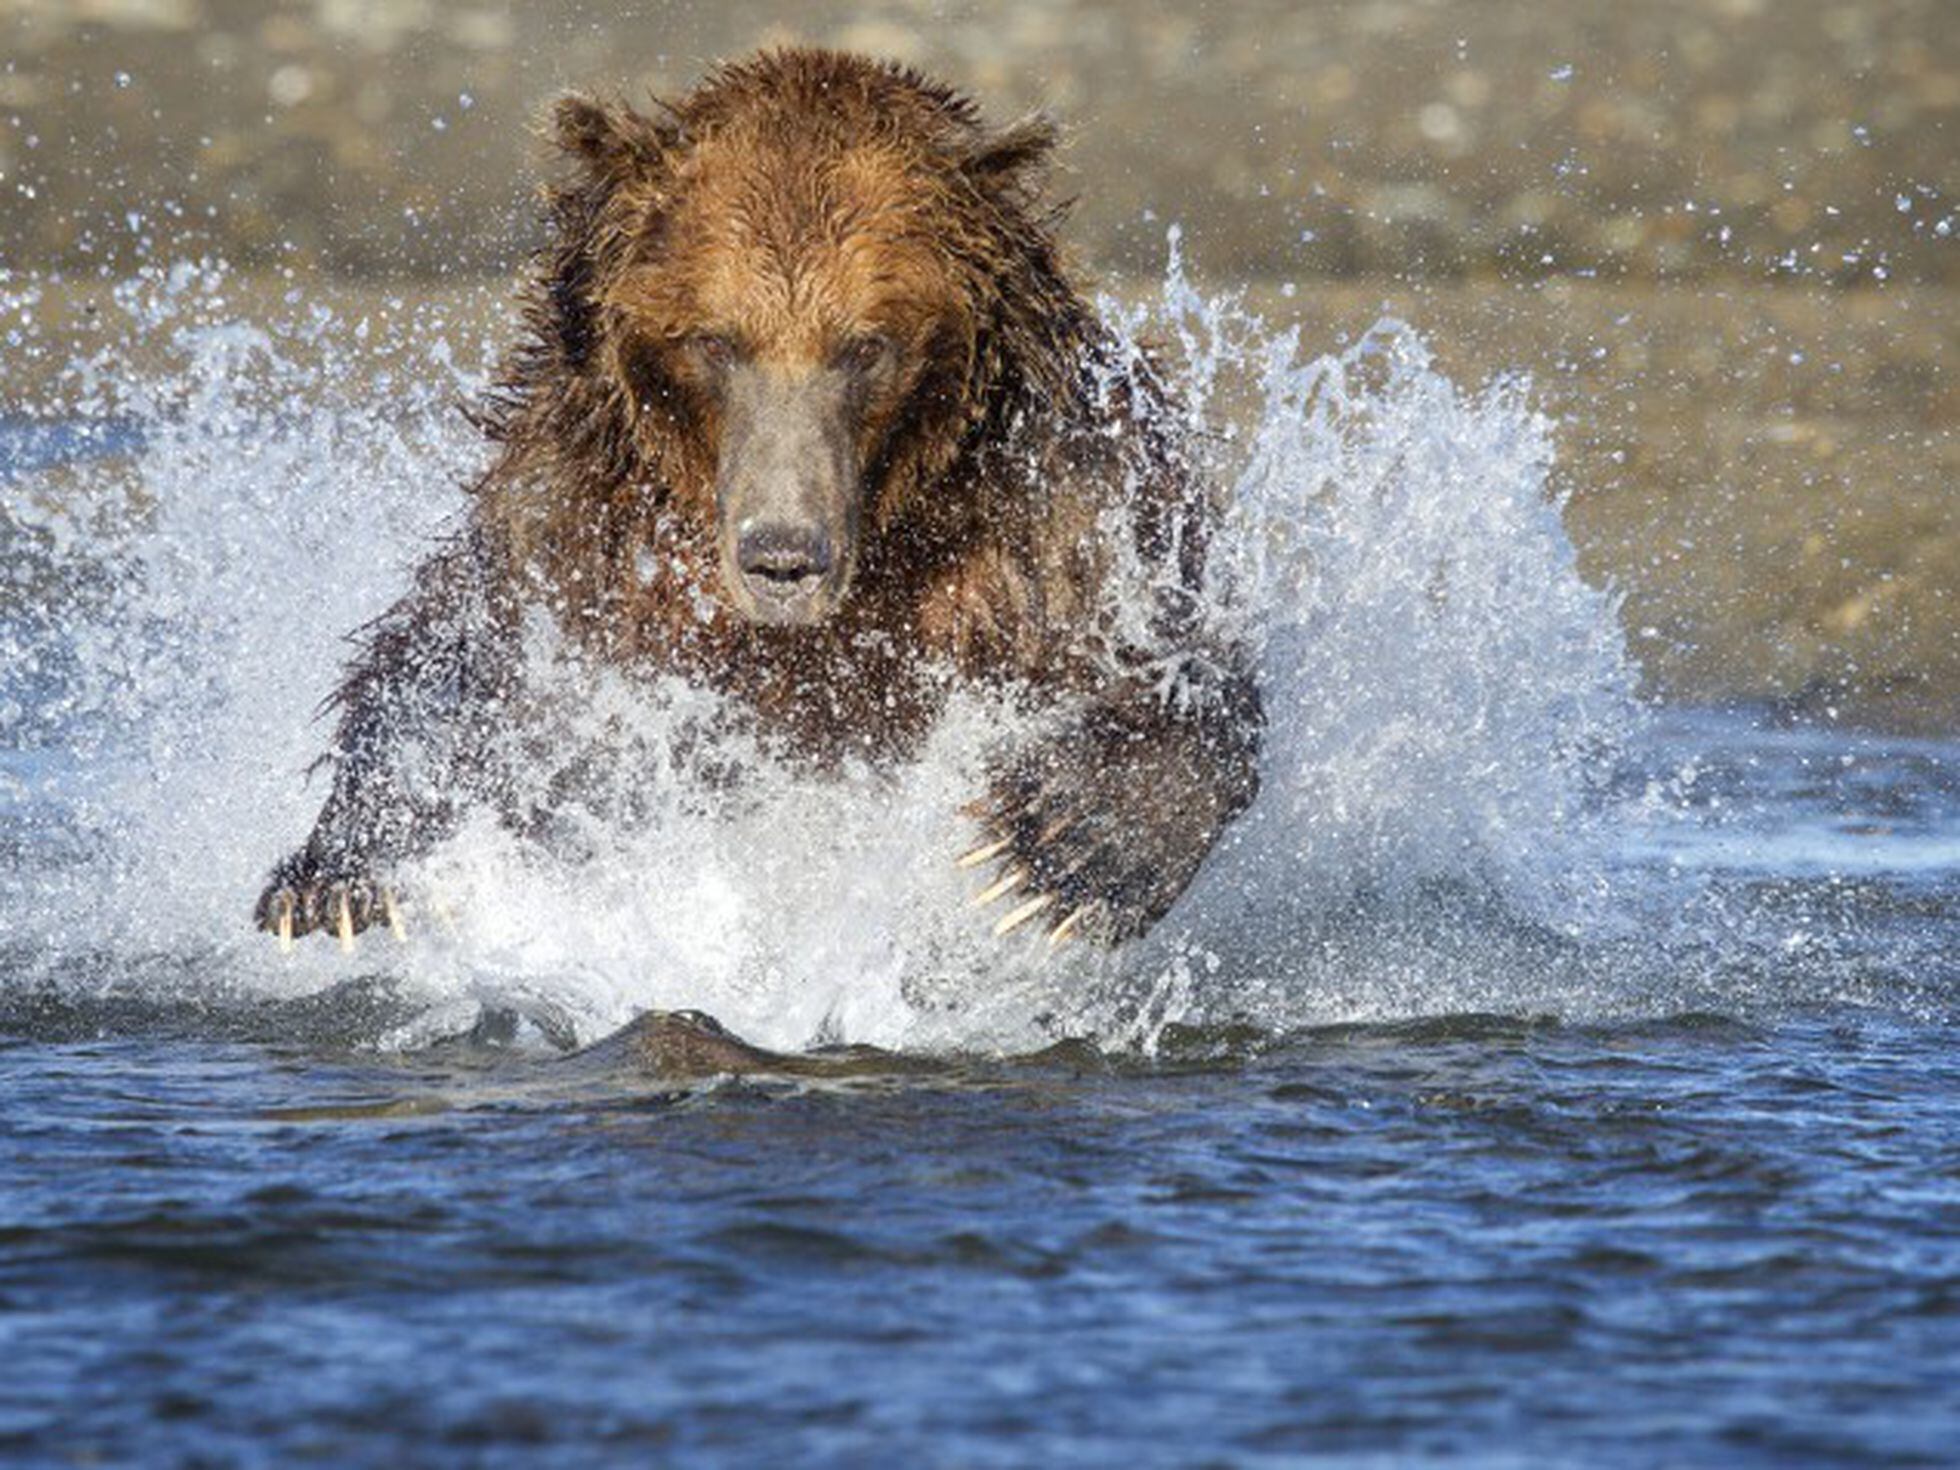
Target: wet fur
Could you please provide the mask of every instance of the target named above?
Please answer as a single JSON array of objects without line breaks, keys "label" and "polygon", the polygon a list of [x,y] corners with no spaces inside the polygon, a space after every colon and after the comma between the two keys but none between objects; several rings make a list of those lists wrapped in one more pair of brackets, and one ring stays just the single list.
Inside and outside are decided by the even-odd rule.
[{"label": "wet fur", "polygon": [[[1054,134],[1040,119],[990,131],[967,99],[910,71],[838,53],[787,49],[716,71],[690,96],[651,115],[574,97],[558,104],[553,127],[572,168],[546,197],[553,238],[525,291],[523,340],[478,418],[497,455],[476,486],[468,528],[427,562],[409,596],[376,625],[339,695],[332,790],[309,843],[276,871],[258,910],[267,928],[291,905],[295,932],[334,925],[344,896],[353,929],[374,920],[387,870],[451,830],[462,808],[503,798],[495,735],[524,699],[515,642],[526,609],[544,606],[589,656],[622,669],[682,674],[730,693],[802,758],[820,767],[848,753],[889,762],[913,748],[951,680],[984,681],[1082,705],[1048,744],[1007,754],[974,811],[1026,880],[1107,939],[1137,933],[1163,914],[1255,787],[1260,704],[1240,651],[1211,642],[1196,617],[1212,512],[1148,363],[1122,354],[1061,270],[1040,183]],[[894,348],[855,425],[864,472],[863,542],[853,590],[835,614],[814,628],[761,627],[732,609],[716,571],[716,407],[700,376],[700,344],[725,333],[812,362],[873,329]],[[1125,502],[1137,556],[1161,574],[1150,648],[1125,647],[1108,620],[1110,506]],[[1176,699],[1149,673],[1169,653],[1188,669]]]}]

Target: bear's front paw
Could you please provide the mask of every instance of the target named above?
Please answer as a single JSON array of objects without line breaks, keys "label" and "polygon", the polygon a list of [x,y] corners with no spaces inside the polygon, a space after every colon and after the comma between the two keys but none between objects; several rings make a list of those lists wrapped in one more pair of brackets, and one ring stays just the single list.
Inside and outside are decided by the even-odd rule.
[{"label": "bear's front paw", "polygon": [[1023,752],[997,776],[988,795],[966,809],[981,822],[986,839],[958,861],[963,868],[983,869],[990,880],[973,901],[980,906],[1007,903],[994,931],[1002,936],[1037,918],[1046,925],[1051,948],[1076,933],[1110,945],[1140,935],[1166,913],[1190,881],[1223,826],[1223,813],[1183,732],[1112,728],[1091,723],[1068,738]]},{"label": "bear's front paw", "polygon": [[282,946],[289,948],[295,938],[315,931],[336,933],[343,951],[352,950],[354,936],[371,926],[385,923],[398,939],[406,935],[394,891],[365,874],[328,872],[297,859],[279,867],[258,902],[254,915],[259,929],[278,935]]}]

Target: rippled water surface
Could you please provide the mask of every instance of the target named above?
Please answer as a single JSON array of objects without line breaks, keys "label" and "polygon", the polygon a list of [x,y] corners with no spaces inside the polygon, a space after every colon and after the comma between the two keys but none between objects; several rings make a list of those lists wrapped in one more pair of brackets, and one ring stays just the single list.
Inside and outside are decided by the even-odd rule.
[{"label": "rippled water surface", "polygon": [[1257,1464],[1339,1454],[1632,1464],[1945,1461],[1960,1402],[1951,1370],[1960,1341],[1960,1136],[1947,1028],[1862,1009],[1748,1023],[1702,1015],[1596,1028],[1483,1016],[1320,1030],[1213,1059],[1214,1037],[1148,1066],[1070,1055],[844,1085],[732,1082],[667,1087],[638,1075],[560,1077],[558,1064],[473,1050],[387,1061],[300,1042],[219,1043],[192,1035],[77,1038],[89,1025],[15,1019],[1,1060],[10,1124],[0,1151],[8,1218],[0,1243],[0,1443],[30,1455],[171,1464],[199,1455],[387,1463],[496,1462],[545,1445],[558,1463],[694,1453],[788,1462]]},{"label": "rippled water surface", "polygon": [[[299,335],[228,319],[218,287],[181,275],[134,286],[120,304],[182,357],[153,378],[78,362],[65,412],[0,423],[6,563],[0,653],[0,1457],[27,1463],[583,1463],[1278,1464],[1310,1459],[1616,1464],[1948,1463],[1960,1423],[1960,960],[1960,746],[1640,706],[1610,596],[1579,580],[1547,484],[1550,444],[1521,387],[1460,390],[1393,326],[1324,359],[1171,286],[1151,330],[1175,343],[1193,401],[1226,413],[1234,592],[1218,605],[1258,649],[1273,715],[1261,801],[1161,931],[1116,959],[995,943],[950,860],[989,710],[956,710],[914,771],[823,785],[761,763],[748,804],[611,835],[591,861],[564,871],[470,831],[419,875],[455,918],[342,955],[323,943],[286,957],[245,923],[257,881],[319,800],[301,781],[345,630],[384,605],[477,451],[446,405],[473,373],[416,387],[305,366],[358,352],[367,327],[310,318]],[[691,1060],[614,1029],[650,1009],[710,1011],[765,1054],[684,1022]],[[636,751],[661,751],[674,711],[607,688],[637,711]]]}]

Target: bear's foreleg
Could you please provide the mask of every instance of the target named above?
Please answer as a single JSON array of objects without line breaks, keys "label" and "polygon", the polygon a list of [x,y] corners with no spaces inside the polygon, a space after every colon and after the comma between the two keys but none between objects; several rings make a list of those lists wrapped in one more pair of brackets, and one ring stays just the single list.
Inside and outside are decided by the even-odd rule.
[{"label": "bear's foreleg", "polygon": [[332,748],[322,761],[333,773],[329,794],[304,846],[276,866],[254,912],[257,925],[286,941],[313,931],[336,933],[344,945],[368,926],[385,922],[400,935],[403,921],[391,887],[395,866],[425,851],[454,828],[464,810],[494,790],[494,737],[513,691],[509,625],[493,594],[486,551],[472,535],[445,548],[418,571],[414,590],[367,630],[366,647],[332,700],[340,715]]},{"label": "bear's foreleg", "polygon": [[1173,907],[1230,821],[1248,806],[1257,791],[1261,709],[1256,687],[1245,673],[1226,670],[1168,702],[1153,689],[1131,681],[1097,699],[1064,729],[1005,760],[987,796],[972,808],[988,836],[961,861],[964,867],[990,866],[992,880],[979,896],[983,903],[1006,901],[995,930],[1003,934],[1038,918],[1055,944],[1077,933],[1111,944],[1142,934]]}]

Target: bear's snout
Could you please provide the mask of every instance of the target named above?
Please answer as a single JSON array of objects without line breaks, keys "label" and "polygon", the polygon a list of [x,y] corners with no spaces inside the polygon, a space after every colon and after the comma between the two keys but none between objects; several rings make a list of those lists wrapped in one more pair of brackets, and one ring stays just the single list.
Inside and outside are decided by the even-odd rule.
[{"label": "bear's snout", "polygon": [[747,590],[761,609],[782,614],[768,621],[806,621],[805,609],[814,611],[816,599],[834,567],[835,559],[830,538],[819,528],[773,523],[744,527],[737,540],[737,564]]},{"label": "bear's snout", "polygon": [[721,402],[722,434],[717,490],[723,580],[733,609],[753,621],[781,626],[821,623],[835,611],[848,591],[855,560],[861,474],[855,450],[855,428],[848,382],[832,371],[788,370],[778,366],[736,365],[724,372]]}]

